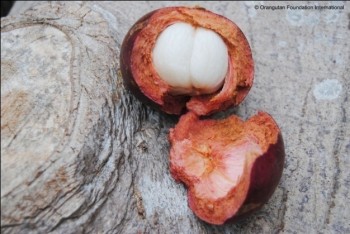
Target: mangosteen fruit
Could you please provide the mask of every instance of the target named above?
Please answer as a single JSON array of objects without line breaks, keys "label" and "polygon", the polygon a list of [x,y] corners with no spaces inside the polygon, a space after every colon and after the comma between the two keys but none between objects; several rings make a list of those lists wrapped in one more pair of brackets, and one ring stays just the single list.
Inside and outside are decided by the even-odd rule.
[{"label": "mangosteen fruit", "polygon": [[190,110],[198,115],[207,115],[238,105],[244,99],[253,84],[254,65],[251,50],[248,42],[243,33],[237,25],[226,18],[199,7],[192,8],[186,7],[167,7],[149,13],[144,16],[133,25],[125,37],[121,47],[120,60],[120,66],[125,86],[142,101],[170,114],[181,114]]}]

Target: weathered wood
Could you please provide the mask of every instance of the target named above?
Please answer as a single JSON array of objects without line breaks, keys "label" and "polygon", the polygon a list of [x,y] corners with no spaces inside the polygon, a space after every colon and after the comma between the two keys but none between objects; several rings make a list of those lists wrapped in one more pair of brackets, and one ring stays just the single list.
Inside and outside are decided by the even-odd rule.
[{"label": "weathered wood", "polygon": [[277,233],[350,233],[349,183],[350,149],[349,98],[350,50],[345,41],[349,36],[348,24],[349,4],[344,10],[324,11],[279,11],[255,10],[252,3],[204,2],[198,4],[237,22],[250,41],[256,65],[255,85],[241,106],[224,114],[234,113],[246,119],[260,109],[269,112],[280,125],[285,141],[287,157],[282,181],[271,199],[260,212],[239,223],[220,226],[209,225],[197,219],[187,206],[186,189],[172,179],[168,170],[169,145],[167,139],[168,129],[178,122],[176,118],[162,114],[143,105],[124,89],[119,70],[119,47],[126,32],[137,19],[147,12],[166,5],[180,5],[189,3],[153,2],[60,2],[54,3],[36,2],[28,4],[33,8],[17,8],[21,15],[11,12],[12,16],[1,19],[1,233],[86,233]]}]

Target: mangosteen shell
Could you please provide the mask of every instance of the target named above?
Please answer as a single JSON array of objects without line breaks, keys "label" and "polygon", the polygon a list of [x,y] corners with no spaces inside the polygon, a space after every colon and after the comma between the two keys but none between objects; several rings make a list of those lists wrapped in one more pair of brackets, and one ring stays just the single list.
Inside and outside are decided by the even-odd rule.
[{"label": "mangosteen shell", "polygon": [[[242,185],[248,188],[244,198],[238,207],[237,211],[230,217],[220,217],[220,220],[208,217],[208,211],[203,211],[203,207],[199,206],[196,200],[196,196],[188,190],[188,201],[190,206],[200,219],[212,224],[221,224],[231,222],[236,222],[245,218],[261,208],[270,199],[276,188],[281,178],[284,166],[285,154],[283,138],[280,130],[274,119],[268,113],[260,112],[246,121],[238,120],[237,125],[232,127],[240,130],[236,130],[243,138],[237,138],[238,141],[248,136],[256,138],[262,150],[261,155],[255,158],[251,165],[250,169],[245,173],[250,173],[247,185]],[[201,120],[191,112],[181,117],[179,122],[170,132],[169,138],[172,148],[177,142],[188,141],[192,141],[192,139],[197,139],[197,135],[202,136],[203,132],[209,131],[212,136],[218,134],[219,138],[215,138],[218,142],[223,134],[212,131],[221,131],[221,127],[215,124],[222,120]],[[176,181],[184,183],[190,190],[194,186],[192,183],[198,179],[189,178],[178,164],[173,161],[178,156],[174,156],[176,152],[171,150],[170,159],[170,168],[171,174]],[[231,198],[227,197],[214,201],[216,204],[226,204]],[[196,123],[201,123],[199,132],[197,127],[193,127]],[[221,206],[216,209],[228,209],[229,207],[223,207]],[[230,126],[225,125],[225,133]],[[206,129],[206,124],[201,121],[209,121]],[[240,119],[236,116],[231,116],[230,118]],[[227,196],[231,196],[232,192],[228,192]],[[255,136],[253,132],[259,132]],[[202,143],[204,138],[200,138]],[[227,143],[227,138],[223,141]],[[182,158],[187,157],[184,154]]]}]

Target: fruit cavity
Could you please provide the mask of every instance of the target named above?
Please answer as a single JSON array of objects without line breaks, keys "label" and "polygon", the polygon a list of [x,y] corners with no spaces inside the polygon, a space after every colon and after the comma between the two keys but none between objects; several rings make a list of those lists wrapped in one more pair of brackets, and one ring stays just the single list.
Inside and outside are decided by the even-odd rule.
[{"label": "fruit cavity", "polygon": [[170,158],[170,170],[172,175],[177,181],[182,182],[188,187],[188,198],[190,207],[198,217],[209,223],[216,224],[222,224],[232,218],[237,218],[261,207],[269,198],[275,189],[282,174],[284,158],[283,142],[277,126],[272,117],[265,113],[260,112],[245,122],[234,116],[221,120],[200,120],[196,114],[190,112],[182,116],[178,124],[170,132],[169,138],[171,143]]}]

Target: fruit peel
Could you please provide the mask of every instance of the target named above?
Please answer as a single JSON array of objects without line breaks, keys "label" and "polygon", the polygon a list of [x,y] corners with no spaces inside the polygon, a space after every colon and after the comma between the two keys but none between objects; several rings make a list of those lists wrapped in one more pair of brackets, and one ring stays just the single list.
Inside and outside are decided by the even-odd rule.
[{"label": "fruit peel", "polygon": [[[200,120],[196,114],[189,112],[181,117],[179,123],[170,132],[169,139],[171,144],[170,157],[170,171],[173,177],[179,182],[183,182],[188,188],[188,202],[190,207],[199,218],[209,223],[219,225],[229,221],[235,221],[261,208],[268,200],[276,188],[282,174],[285,155],[283,141],[279,128],[271,116],[264,112],[260,112],[245,122],[234,116],[221,120]],[[224,171],[222,165],[230,168]],[[218,176],[212,176],[215,172]]]}]

